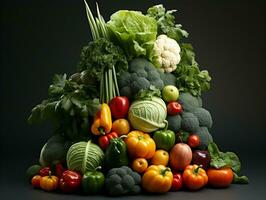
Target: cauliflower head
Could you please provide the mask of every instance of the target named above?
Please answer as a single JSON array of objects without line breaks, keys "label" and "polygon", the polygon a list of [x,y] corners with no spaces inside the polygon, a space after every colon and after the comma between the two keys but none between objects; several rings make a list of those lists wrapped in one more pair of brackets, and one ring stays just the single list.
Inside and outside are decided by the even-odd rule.
[{"label": "cauliflower head", "polygon": [[154,48],[156,56],[155,62],[160,66],[162,71],[164,72],[168,72],[169,73],[175,70],[176,70],[177,66],[181,59],[180,52],[181,51],[180,47],[177,42],[173,39],[170,38],[163,34],[158,36],[156,42],[155,40]]}]

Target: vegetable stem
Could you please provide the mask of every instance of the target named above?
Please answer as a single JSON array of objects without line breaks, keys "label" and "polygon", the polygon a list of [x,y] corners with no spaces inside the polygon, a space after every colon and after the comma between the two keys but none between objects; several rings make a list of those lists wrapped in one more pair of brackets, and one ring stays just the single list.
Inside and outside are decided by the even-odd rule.
[{"label": "vegetable stem", "polygon": [[104,78],[103,73],[104,75],[103,71],[105,70],[102,70],[102,76],[100,82],[100,102],[103,103],[104,101]]},{"label": "vegetable stem", "polygon": [[120,96],[119,88],[118,85],[117,80],[115,67],[113,65],[112,72],[113,70],[113,75],[114,83],[116,91],[116,95],[114,96]]},{"label": "vegetable stem", "polygon": [[106,101],[108,104],[109,100],[109,94],[108,81],[108,74],[105,70],[104,74],[105,78],[104,77],[105,81],[105,89]]},{"label": "vegetable stem", "polygon": [[113,85],[112,73],[112,69],[108,69],[108,79],[109,83],[108,81],[109,87],[109,95],[110,99],[109,99],[110,101],[113,97],[113,87],[112,89]]}]

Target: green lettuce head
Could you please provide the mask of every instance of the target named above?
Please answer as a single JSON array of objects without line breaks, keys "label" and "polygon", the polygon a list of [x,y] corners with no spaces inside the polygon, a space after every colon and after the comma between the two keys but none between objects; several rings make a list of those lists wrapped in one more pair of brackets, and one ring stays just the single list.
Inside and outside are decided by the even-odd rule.
[{"label": "green lettuce head", "polygon": [[141,12],[135,11],[124,10],[120,10],[112,15],[110,20],[107,24],[110,32],[112,41],[120,46],[124,51],[128,59],[131,60],[136,57],[143,56],[150,60],[152,59],[154,53],[153,49],[157,34],[157,22],[154,18],[147,16],[143,15]]}]

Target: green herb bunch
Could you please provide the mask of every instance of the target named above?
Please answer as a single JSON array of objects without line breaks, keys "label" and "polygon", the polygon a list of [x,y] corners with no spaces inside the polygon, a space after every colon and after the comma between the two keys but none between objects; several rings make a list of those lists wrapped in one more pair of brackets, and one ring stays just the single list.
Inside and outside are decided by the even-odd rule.
[{"label": "green herb bunch", "polygon": [[89,122],[89,118],[95,115],[98,110],[100,105],[96,88],[93,86],[84,84],[79,80],[67,79],[66,73],[63,75],[54,75],[53,82],[50,86],[48,92],[48,98],[33,108],[29,117],[28,120],[30,124],[42,122],[47,121],[51,122],[53,126],[53,130],[54,134],[60,134],[67,138],[71,140],[80,140],[88,137],[88,131],[90,126]]}]

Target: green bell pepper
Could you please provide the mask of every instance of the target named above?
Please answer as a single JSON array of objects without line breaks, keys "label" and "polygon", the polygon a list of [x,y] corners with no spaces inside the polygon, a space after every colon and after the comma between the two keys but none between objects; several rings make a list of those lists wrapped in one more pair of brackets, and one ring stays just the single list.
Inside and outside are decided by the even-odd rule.
[{"label": "green bell pepper", "polygon": [[114,138],[110,140],[110,143],[106,151],[105,156],[105,166],[109,168],[108,169],[121,167],[122,166],[126,166],[130,163],[129,162],[127,154],[127,148],[125,143],[122,138],[126,136],[121,136],[118,138]]},{"label": "green bell pepper", "polygon": [[175,133],[173,131],[169,130],[159,130],[161,131],[156,131],[153,136],[154,141],[155,141],[157,149],[162,149],[167,151],[169,150],[174,146],[175,142]]},{"label": "green bell pepper", "polygon": [[96,194],[100,192],[104,185],[105,179],[104,174],[102,172],[98,171],[88,171],[83,175],[82,182],[82,186],[84,193],[89,194]]}]

